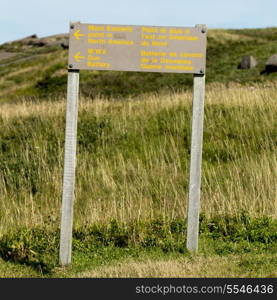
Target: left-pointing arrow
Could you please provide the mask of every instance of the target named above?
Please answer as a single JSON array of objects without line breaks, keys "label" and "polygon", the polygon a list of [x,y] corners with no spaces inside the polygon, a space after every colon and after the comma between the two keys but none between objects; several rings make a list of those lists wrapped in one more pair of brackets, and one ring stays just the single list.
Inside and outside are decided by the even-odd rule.
[{"label": "left-pointing arrow", "polygon": [[83,59],[85,59],[85,56],[81,56],[81,52],[80,51],[76,53],[74,57],[75,61],[78,62],[79,62]]},{"label": "left-pointing arrow", "polygon": [[82,36],[85,36],[85,34],[81,34],[80,31],[81,30],[76,30],[78,31],[75,31],[74,35],[78,41],[79,39],[80,41],[80,37]]}]

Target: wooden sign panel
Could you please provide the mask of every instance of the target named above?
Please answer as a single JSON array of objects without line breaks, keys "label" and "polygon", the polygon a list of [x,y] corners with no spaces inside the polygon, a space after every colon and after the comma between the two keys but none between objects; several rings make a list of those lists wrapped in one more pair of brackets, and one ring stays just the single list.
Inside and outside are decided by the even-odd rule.
[{"label": "wooden sign panel", "polygon": [[206,28],[201,26],[191,27],[169,27],[147,26],[114,25],[88,24],[76,23],[71,25],[70,31],[69,52],[69,69],[106,70],[129,71],[154,72],[185,73],[204,74],[206,61],[206,39],[207,35]]}]

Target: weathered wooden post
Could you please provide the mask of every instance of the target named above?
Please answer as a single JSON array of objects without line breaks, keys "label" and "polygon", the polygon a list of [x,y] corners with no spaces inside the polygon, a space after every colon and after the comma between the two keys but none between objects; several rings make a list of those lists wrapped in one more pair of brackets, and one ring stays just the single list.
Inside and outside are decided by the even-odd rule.
[{"label": "weathered wooden post", "polygon": [[204,108],[205,86],[205,75],[194,74],[193,83],[193,99],[192,122],[191,149],[190,169],[189,186],[189,197],[188,210],[187,219],[188,217],[187,226],[187,249],[192,252],[196,252],[198,249],[199,221],[200,201],[201,175],[202,150],[203,130]]},{"label": "weathered wooden post", "polygon": [[[198,248],[199,230],[200,197],[201,185],[201,176],[202,154],[203,132],[204,110],[205,88],[205,70],[201,68],[199,74],[194,74],[193,81],[193,99],[191,139],[190,173],[189,182],[189,197],[187,215],[187,241],[186,245],[188,250],[191,252],[197,252]],[[196,25],[195,27],[199,29],[206,37],[207,29],[205,25]]]},{"label": "weathered wooden post", "polygon": [[60,263],[63,267],[69,265],[71,262],[72,235],[73,219],[73,211],[74,195],[75,179],[76,157],[77,135],[78,100],[79,95],[79,70],[68,70],[68,77],[67,99],[66,118],[65,148],[64,161],[64,166],[63,189],[61,219],[60,248]]}]

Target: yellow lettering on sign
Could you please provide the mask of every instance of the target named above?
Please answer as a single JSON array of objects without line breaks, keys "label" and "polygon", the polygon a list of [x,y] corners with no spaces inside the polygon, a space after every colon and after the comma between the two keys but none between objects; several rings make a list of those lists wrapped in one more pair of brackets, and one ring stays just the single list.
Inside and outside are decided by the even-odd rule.
[{"label": "yellow lettering on sign", "polygon": [[88,43],[95,44],[105,44],[106,42],[106,41],[102,39],[98,40],[92,39],[88,39]]},{"label": "yellow lettering on sign", "polygon": [[158,31],[158,29],[157,28],[149,27],[142,27],[142,32],[151,33],[157,33]]},{"label": "yellow lettering on sign", "polygon": [[124,26],[126,27],[120,26],[112,26],[108,25],[107,27],[106,25],[106,29],[107,31],[116,32],[133,32],[133,27],[129,26]]},{"label": "yellow lettering on sign", "polygon": [[109,63],[99,62],[87,62],[87,66],[90,67],[94,67],[109,68],[110,66],[110,64]]},{"label": "yellow lettering on sign", "polygon": [[113,36],[113,34],[111,33],[107,33],[106,36],[108,38],[112,38]]},{"label": "yellow lettering on sign", "polygon": [[159,31],[159,32],[165,34],[163,33],[167,33],[167,29],[165,28],[161,28]]},{"label": "yellow lettering on sign", "polygon": [[182,29],[172,28],[170,30],[170,34],[183,34],[183,30]]},{"label": "yellow lettering on sign", "polygon": [[195,36],[170,36],[170,38],[169,36],[170,40],[185,40],[194,41],[199,40],[199,37]]},{"label": "yellow lettering on sign", "polygon": [[160,47],[163,46],[167,46],[168,44],[168,42],[164,42],[152,41],[152,46],[156,46]]},{"label": "yellow lettering on sign", "polygon": [[173,57],[177,57],[177,53],[173,52],[172,52],[168,54],[170,55],[168,56]]},{"label": "yellow lettering on sign", "polygon": [[88,49],[88,54],[96,54],[100,55],[103,54],[103,55],[107,53],[107,50],[105,49]]},{"label": "yellow lettering on sign", "polygon": [[192,71],[193,69],[193,67],[191,66],[181,66],[167,65],[166,64],[165,69],[172,70],[179,70],[188,71]]},{"label": "yellow lettering on sign", "polygon": [[158,37],[157,35],[157,39],[162,40],[166,39],[167,37],[163,35],[159,35]]},{"label": "yellow lettering on sign", "polygon": [[189,57],[198,58],[202,58],[203,56],[203,54],[201,53],[182,53],[181,52],[180,57]]},{"label": "yellow lettering on sign", "polygon": [[79,63],[82,59],[85,59],[85,56],[81,56],[81,52],[79,52],[81,51],[77,52],[74,56],[75,61]]},{"label": "yellow lettering on sign", "polygon": [[105,49],[95,49],[95,53],[98,54],[103,54],[103,55],[107,53],[107,50]]},{"label": "yellow lettering on sign", "polygon": [[103,33],[88,33],[88,37],[97,38],[104,38],[105,34]]},{"label": "yellow lettering on sign", "polygon": [[94,56],[90,55],[88,56],[88,60],[95,61],[99,60],[102,58],[98,56]]},{"label": "yellow lettering on sign", "polygon": [[110,40],[109,39],[108,44],[121,45],[127,45],[129,46],[134,45],[134,41],[126,40]]},{"label": "yellow lettering on sign", "polygon": [[163,68],[162,67],[161,65],[149,65],[141,64],[141,69],[155,69],[159,70]]},{"label": "yellow lettering on sign", "polygon": [[155,39],[156,36],[153,34],[154,35],[150,35],[142,34],[141,37],[143,39]]},{"label": "yellow lettering on sign", "polygon": [[166,53],[164,52],[146,51],[142,50],[140,52],[141,56],[166,56]]},{"label": "yellow lettering on sign", "polygon": [[104,31],[105,30],[104,26],[89,25],[88,28],[88,30],[93,31]]},{"label": "yellow lettering on sign", "polygon": [[149,59],[147,58],[141,58],[141,63],[148,63],[149,61]]},{"label": "yellow lettering on sign", "polygon": [[190,60],[174,59],[170,59],[162,58],[160,60],[161,63],[170,64],[192,64],[192,61]]},{"label": "yellow lettering on sign", "polygon": [[147,41],[142,41],[141,44],[141,46],[150,46],[149,42]]},{"label": "yellow lettering on sign", "polygon": [[78,31],[75,31],[74,35],[77,40],[81,40],[80,39],[81,36],[85,36],[85,34],[81,34],[80,31],[81,30],[76,30]]}]

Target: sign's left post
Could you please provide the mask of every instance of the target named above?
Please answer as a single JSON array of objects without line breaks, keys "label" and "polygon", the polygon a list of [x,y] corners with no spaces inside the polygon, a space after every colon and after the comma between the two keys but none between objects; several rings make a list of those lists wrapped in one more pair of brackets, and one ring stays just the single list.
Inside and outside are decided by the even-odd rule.
[{"label": "sign's left post", "polygon": [[62,198],[61,219],[60,244],[59,260],[61,266],[66,266],[71,263],[72,241],[73,215],[74,194],[75,180],[76,159],[77,137],[78,102],[79,94],[79,70],[68,70],[67,98],[66,119],[65,144],[64,163],[63,190]]}]

